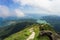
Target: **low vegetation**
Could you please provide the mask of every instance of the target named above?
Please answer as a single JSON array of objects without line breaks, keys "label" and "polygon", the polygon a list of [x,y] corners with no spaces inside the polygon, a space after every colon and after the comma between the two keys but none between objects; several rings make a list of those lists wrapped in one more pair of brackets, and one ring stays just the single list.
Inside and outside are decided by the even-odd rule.
[{"label": "low vegetation", "polygon": [[38,28],[42,25],[44,25],[44,29],[47,30],[51,30],[49,31],[55,32],[51,26],[47,24],[42,24],[34,23],[31,25],[27,25],[26,28],[25,28],[22,30],[11,35],[5,38],[4,40],[26,40],[29,36],[30,34],[31,36],[31,33],[29,29],[32,28],[33,28],[34,32],[35,32],[35,36],[33,40],[48,40],[50,39],[46,36],[41,36],[39,35],[40,31],[40,28]]}]

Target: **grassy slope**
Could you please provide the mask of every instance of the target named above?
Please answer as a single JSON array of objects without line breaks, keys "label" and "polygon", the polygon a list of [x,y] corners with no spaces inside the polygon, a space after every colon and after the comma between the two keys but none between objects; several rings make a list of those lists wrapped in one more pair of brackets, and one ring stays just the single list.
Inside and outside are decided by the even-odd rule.
[{"label": "grassy slope", "polygon": [[7,38],[3,39],[6,40],[25,40],[31,33],[30,31],[29,33],[29,28],[25,28],[25,29],[14,34],[13,34]]},{"label": "grassy slope", "polygon": [[[40,29],[37,27],[34,28],[35,29],[35,33],[36,33],[34,40],[49,40],[49,38],[47,36],[42,36],[42,37],[39,34],[40,31],[38,31]],[[41,24],[41,25],[44,25],[44,28],[45,30],[49,30],[52,31],[54,33],[56,32],[53,30],[53,28],[51,27],[51,25],[47,25],[47,24]],[[40,26],[40,25],[37,25]],[[37,29],[36,29],[37,28]],[[37,30],[38,29],[38,30]]]},{"label": "grassy slope", "polygon": [[[29,26],[26,26],[29,28],[26,28],[23,30],[11,35],[3,40],[26,40],[27,36],[28,38],[31,33],[31,32],[28,30],[32,27],[35,33],[36,33],[35,36],[34,40],[48,40],[50,39],[46,36],[42,37],[38,37],[39,35],[40,30],[39,32],[39,26],[41,25],[37,24],[33,24]],[[45,27],[45,30],[50,30],[54,32],[54,31],[49,25],[45,25],[44,29]],[[44,25],[44,24],[43,23],[43,25]]]}]

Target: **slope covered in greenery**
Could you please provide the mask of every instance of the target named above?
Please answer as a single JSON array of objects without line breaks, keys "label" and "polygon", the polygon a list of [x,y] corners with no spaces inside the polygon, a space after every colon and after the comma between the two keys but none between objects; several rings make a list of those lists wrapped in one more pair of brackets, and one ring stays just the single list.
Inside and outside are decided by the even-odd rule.
[{"label": "slope covered in greenery", "polygon": [[46,16],[42,17],[42,20],[44,20],[51,24],[54,28],[56,32],[60,32],[60,16],[57,16],[53,15],[51,16]]},{"label": "slope covered in greenery", "polygon": [[[32,27],[35,33],[35,36],[33,40],[48,40],[50,39],[46,36],[43,36],[43,37],[39,35],[40,31],[41,31],[39,27],[42,25],[44,25],[44,30],[49,30],[53,32],[54,34],[55,32],[51,26],[52,25],[44,24],[32,23],[30,24],[32,25],[27,25],[31,23],[27,23],[26,27],[24,29],[12,34],[5,38],[3,39],[6,40],[25,40],[30,36],[32,32],[30,32],[30,30]],[[16,24],[15,26],[17,27]]]},{"label": "slope covered in greenery", "polygon": [[6,37],[10,36],[10,35],[20,31],[24,29],[25,28],[27,28],[25,27],[34,23],[28,22],[17,22],[19,23],[15,23],[8,26],[6,26],[2,28],[1,27],[0,34],[0,39],[4,39]]}]

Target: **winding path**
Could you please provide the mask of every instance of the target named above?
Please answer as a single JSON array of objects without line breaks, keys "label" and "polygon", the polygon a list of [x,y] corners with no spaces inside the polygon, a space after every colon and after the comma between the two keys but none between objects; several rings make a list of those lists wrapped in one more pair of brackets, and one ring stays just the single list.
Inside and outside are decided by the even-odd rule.
[{"label": "winding path", "polygon": [[33,31],[33,27],[32,29],[31,27],[30,32],[32,32],[32,34],[25,40],[33,40],[35,36],[35,32]]}]

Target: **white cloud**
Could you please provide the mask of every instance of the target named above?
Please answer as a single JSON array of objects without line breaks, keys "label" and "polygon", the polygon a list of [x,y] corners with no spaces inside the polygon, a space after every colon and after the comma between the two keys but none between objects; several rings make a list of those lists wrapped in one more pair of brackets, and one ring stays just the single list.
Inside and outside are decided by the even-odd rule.
[{"label": "white cloud", "polygon": [[12,16],[23,17],[26,15],[19,9],[15,9],[12,11],[11,12],[7,6],[0,5],[0,17],[7,18],[5,17]]},{"label": "white cloud", "polygon": [[9,10],[7,6],[0,5],[0,17],[5,17],[9,16]]},{"label": "white cloud", "polygon": [[60,13],[60,0],[53,0],[53,2],[51,4],[51,11]]},{"label": "white cloud", "polygon": [[60,13],[60,0],[12,0],[16,3],[18,3],[23,6],[28,5],[35,7],[41,8],[46,10],[44,11],[55,13],[53,12],[58,13]]},{"label": "white cloud", "polygon": [[50,1],[46,0],[12,0],[15,2],[20,3],[23,7],[25,5],[29,5],[37,7],[41,7],[46,8],[50,7]]},{"label": "white cloud", "polygon": [[14,12],[15,12],[17,17],[24,17],[26,15],[19,9],[15,9]]}]

